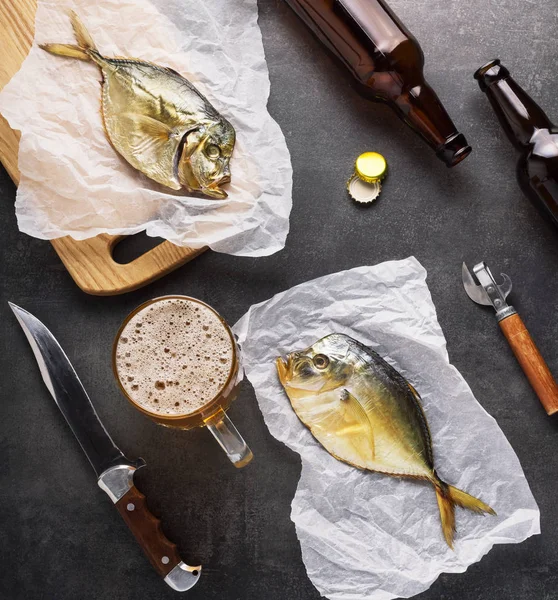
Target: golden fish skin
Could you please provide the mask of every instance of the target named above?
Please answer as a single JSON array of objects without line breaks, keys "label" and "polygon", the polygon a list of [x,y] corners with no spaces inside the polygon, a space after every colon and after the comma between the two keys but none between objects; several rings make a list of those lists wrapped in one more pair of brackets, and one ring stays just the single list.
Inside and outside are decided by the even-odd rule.
[{"label": "golden fish skin", "polygon": [[285,359],[279,357],[276,362],[278,375],[296,414],[328,452],[336,458],[353,466],[393,476],[427,480],[434,485],[440,513],[443,533],[448,545],[452,548],[455,530],[455,505],[481,513],[495,514],[492,508],[476,498],[443,482],[435,471],[430,432],[418,393],[401,374],[372,350],[345,334],[330,334],[303,351],[289,353]]},{"label": "golden fish skin", "polygon": [[78,45],[58,44],[45,44],[40,47],[55,55],[95,62],[102,72],[102,114],[106,134],[113,147],[135,168],[153,180],[173,190],[184,189],[218,199],[226,198],[227,194],[220,186],[230,181],[230,159],[235,145],[235,130],[191,83],[174,70],[133,58],[107,58],[99,53],[91,37],[75,13],[69,12]]}]

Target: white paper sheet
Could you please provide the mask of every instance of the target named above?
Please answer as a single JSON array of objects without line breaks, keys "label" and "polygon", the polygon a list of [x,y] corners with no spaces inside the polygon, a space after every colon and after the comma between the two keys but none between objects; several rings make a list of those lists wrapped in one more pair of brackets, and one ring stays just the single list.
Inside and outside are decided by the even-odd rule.
[{"label": "white paper sheet", "polygon": [[[302,284],[252,307],[234,328],[241,344],[244,368],[271,434],[301,456],[302,470],[291,512],[309,577],[320,593],[332,600],[384,600],[410,597],[427,589],[441,572],[462,572],[488,552],[495,543],[516,543],[540,532],[538,509],[515,453],[494,419],[485,412],[458,371],[449,363],[446,344],[425,279],[427,273],[416,259],[412,258],[337,273]],[[281,387],[275,371],[274,359],[291,351],[304,348],[330,332],[344,332],[371,347],[393,365],[419,390],[432,435],[436,469],[443,480],[486,501],[497,512],[497,516],[483,516],[457,508],[457,531],[455,551],[450,550],[443,540],[435,495],[431,485],[360,471],[331,457],[299,421]]]},{"label": "white paper sheet", "polygon": [[100,111],[100,70],[93,64],[53,56],[34,45],[22,68],[0,94],[0,111],[13,127],[22,131],[19,158],[21,179],[15,206],[20,230],[45,240],[69,234],[79,240],[104,232],[130,234],[145,230],[149,236],[160,236],[180,245],[199,247],[207,245],[217,251],[250,256],[269,255],[283,248],[288,231],[292,182],[290,158],[282,132],[267,111],[269,79],[257,17],[257,1],[197,0],[84,0],[38,1],[35,42],[75,43],[66,9],[71,6],[85,23],[101,53],[140,58],[173,68],[189,79],[236,128],[237,142],[231,163],[232,183],[227,187],[229,198],[223,201],[187,197],[161,187],[133,169],[111,147],[104,132]]}]

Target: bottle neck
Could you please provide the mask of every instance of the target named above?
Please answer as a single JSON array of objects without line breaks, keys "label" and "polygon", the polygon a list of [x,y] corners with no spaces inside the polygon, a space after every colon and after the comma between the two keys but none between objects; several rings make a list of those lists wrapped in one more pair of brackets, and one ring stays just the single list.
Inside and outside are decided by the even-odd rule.
[{"label": "bottle neck", "polygon": [[434,90],[423,79],[410,89],[406,88],[386,99],[392,101],[395,109],[402,119],[423,138],[426,143],[436,152],[437,157],[449,167],[456,165],[469,155],[471,148],[468,144],[463,134],[459,133]]},{"label": "bottle neck", "polygon": [[551,128],[552,124],[540,106],[511,78],[507,69],[500,65],[500,60],[494,60],[477,71],[474,78],[478,80],[481,90],[485,92],[502,126],[511,142],[517,147],[524,148],[529,146],[534,135],[538,130]]},{"label": "bottle neck", "polygon": [[337,55],[355,78],[362,94],[374,100],[382,100],[388,102],[401,118],[422,137],[448,167],[455,165],[468,155],[471,150],[463,135],[459,134],[436,94],[424,80],[422,70],[424,58],[418,43],[389,8],[383,0],[287,0],[288,4],[293,8],[325,45]]}]

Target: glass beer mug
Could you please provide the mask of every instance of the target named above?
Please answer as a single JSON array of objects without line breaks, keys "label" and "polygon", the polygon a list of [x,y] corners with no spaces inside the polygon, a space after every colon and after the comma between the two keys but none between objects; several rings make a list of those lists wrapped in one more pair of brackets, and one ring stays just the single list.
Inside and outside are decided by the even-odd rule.
[{"label": "glass beer mug", "polygon": [[127,317],[117,333],[113,346],[113,369],[122,392],[134,407],[161,425],[186,429],[202,426],[207,427],[233,464],[240,469],[253,459],[252,452],[225,412],[237,394],[242,375],[239,360],[239,353],[232,331],[226,322],[213,308],[201,301],[190,297],[177,295],[157,298],[140,305]]}]

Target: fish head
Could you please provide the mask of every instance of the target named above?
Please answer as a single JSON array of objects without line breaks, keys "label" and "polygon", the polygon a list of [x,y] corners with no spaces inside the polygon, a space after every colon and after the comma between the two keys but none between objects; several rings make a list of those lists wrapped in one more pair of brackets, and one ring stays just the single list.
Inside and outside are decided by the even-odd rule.
[{"label": "fish head", "polygon": [[276,366],[279,378],[281,383],[291,398],[301,398],[323,393],[344,386],[354,370],[354,365],[350,358],[350,348],[344,335],[332,334],[319,340],[311,346],[301,351],[289,353],[285,358],[281,357],[276,359]]},{"label": "fish head", "polygon": [[235,131],[231,124],[224,119],[220,120],[190,132],[185,137],[181,155],[178,164],[178,177],[181,184],[190,190],[217,199],[225,199],[228,195],[220,186],[231,181],[230,162],[235,143]]}]

